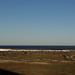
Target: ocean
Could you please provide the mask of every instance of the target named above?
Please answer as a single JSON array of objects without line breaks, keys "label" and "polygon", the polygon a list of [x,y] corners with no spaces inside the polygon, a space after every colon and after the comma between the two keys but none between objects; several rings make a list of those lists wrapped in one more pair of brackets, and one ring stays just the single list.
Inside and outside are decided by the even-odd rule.
[{"label": "ocean", "polygon": [[17,45],[13,46],[0,46],[0,49],[17,49],[15,50],[19,49],[22,50],[20,49],[25,49],[28,50],[26,49],[31,50],[35,50],[33,49],[42,50],[75,50],[75,46],[27,46],[29,45],[25,46],[20,45],[16,46]]}]

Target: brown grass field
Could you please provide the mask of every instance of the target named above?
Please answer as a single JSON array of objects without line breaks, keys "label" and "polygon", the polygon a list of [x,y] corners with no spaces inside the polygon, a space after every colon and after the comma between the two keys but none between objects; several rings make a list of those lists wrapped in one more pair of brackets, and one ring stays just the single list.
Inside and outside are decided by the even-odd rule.
[{"label": "brown grass field", "polygon": [[[69,59],[65,59],[61,54],[59,57],[59,54],[55,54],[49,55],[51,54],[47,55],[43,56],[44,55],[36,55],[38,54],[34,55],[33,54],[31,55],[23,55],[16,52],[16,54],[12,53],[14,54],[12,57],[11,53],[5,52],[6,53],[2,52],[4,53],[1,52],[0,57],[0,75],[75,75],[75,59],[74,61]],[[75,51],[73,51],[72,54],[75,55]],[[16,62],[17,60],[19,62]],[[10,59],[10,63],[9,61]],[[14,60],[15,62],[13,62]],[[13,74],[10,74],[11,73]]]},{"label": "brown grass field", "polygon": [[[1,69],[13,72],[17,73],[21,75],[75,75],[75,63],[57,63],[43,64],[35,64],[21,63],[0,63],[0,69]],[[1,74],[0,73],[0,75],[1,75]]]}]

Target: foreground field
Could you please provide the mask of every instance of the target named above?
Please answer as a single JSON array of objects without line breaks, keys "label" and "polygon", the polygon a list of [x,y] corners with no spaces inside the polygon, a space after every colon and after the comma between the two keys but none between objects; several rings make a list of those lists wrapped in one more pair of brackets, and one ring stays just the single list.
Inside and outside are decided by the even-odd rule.
[{"label": "foreground field", "polygon": [[[21,51],[0,51],[0,75],[75,75],[75,51],[65,52],[58,52],[54,51],[50,52],[46,51],[42,52],[44,51],[39,52],[39,51],[37,52],[36,50],[35,52],[31,51],[26,52],[24,51],[19,52]],[[6,74],[3,74],[4,73]]]},{"label": "foreground field", "polygon": [[21,75],[75,75],[75,63],[57,63],[43,64],[35,64],[21,63],[0,63],[0,69],[1,69],[13,72],[17,73]]}]

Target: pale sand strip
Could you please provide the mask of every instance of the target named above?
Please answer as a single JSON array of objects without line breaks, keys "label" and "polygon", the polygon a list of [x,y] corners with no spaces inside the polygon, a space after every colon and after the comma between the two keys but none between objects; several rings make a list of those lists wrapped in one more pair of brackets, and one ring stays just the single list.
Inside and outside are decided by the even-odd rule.
[{"label": "pale sand strip", "polygon": [[[45,64],[48,65],[46,64],[50,64],[52,63],[44,62],[32,62],[22,61],[10,60],[0,60],[0,63],[20,63],[33,64],[43,64],[41,65]],[[74,62],[75,64],[75,61],[60,61],[61,64],[61,62],[64,63],[70,63]],[[55,61],[57,60],[53,60],[51,61]],[[58,63],[59,63],[59,62],[58,61]]]}]

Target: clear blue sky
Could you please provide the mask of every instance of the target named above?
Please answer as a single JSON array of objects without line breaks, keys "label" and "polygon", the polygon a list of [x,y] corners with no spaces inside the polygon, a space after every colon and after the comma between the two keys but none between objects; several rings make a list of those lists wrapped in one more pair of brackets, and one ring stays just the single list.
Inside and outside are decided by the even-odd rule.
[{"label": "clear blue sky", "polygon": [[75,0],[0,0],[0,45],[75,45]]}]

